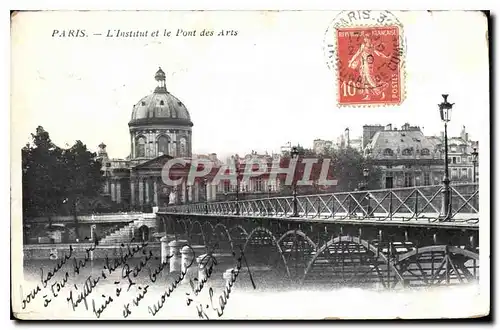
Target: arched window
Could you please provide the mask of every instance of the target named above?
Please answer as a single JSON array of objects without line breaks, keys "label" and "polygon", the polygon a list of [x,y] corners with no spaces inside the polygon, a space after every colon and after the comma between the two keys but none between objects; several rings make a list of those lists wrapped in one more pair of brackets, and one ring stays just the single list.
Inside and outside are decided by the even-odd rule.
[{"label": "arched window", "polygon": [[187,155],[187,142],[186,138],[182,137],[179,141],[179,152],[181,157],[186,157]]},{"label": "arched window", "polygon": [[422,149],[420,153],[422,154],[420,155],[430,155],[430,153],[429,149],[425,148],[423,149]]},{"label": "arched window", "polygon": [[384,148],[383,155],[386,156],[393,156],[393,154],[394,154],[392,149],[388,148],[386,148],[385,150]]},{"label": "arched window", "polygon": [[158,154],[159,156],[164,155],[168,155],[169,153],[169,147],[170,139],[166,136],[160,136],[158,139]]},{"label": "arched window", "polygon": [[407,148],[402,151],[402,155],[407,156],[413,155],[412,154],[412,150],[408,148]]},{"label": "arched window", "polygon": [[136,148],[136,157],[145,157],[145,154],[146,138],[142,136],[137,139]]}]

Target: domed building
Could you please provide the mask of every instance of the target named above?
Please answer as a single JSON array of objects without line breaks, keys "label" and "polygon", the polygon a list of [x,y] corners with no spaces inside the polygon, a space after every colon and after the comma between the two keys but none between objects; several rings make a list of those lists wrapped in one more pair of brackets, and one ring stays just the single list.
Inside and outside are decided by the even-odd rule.
[{"label": "domed building", "polygon": [[166,155],[174,157],[191,157],[191,129],[193,125],[188,111],[185,105],[177,98],[167,91],[165,79],[165,74],[160,67],[155,76],[157,86],[152,94],[146,96],[141,99],[133,106],[131,119],[129,124],[131,139],[131,154],[130,158],[136,160],[145,160],[155,158],[159,156]]},{"label": "domed building", "polygon": [[130,135],[130,155],[125,159],[109,159],[106,150],[106,146],[103,142],[99,146],[98,157],[102,160],[105,179],[104,195],[109,197],[120,209],[144,210],[148,208],[183,202],[187,200],[198,200],[198,194],[199,187],[186,187],[184,183],[181,187],[170,187],[164,184],[161,178],[161,172],[164,165],[171,158],[186,158],[188,163],[192,156],[192,131],[193,123],[185,104],[167,90],[165,73],[160,67],[154,76],[157,85],[153,93],[143,97],[133,106],[130,120],[128,124]]}]

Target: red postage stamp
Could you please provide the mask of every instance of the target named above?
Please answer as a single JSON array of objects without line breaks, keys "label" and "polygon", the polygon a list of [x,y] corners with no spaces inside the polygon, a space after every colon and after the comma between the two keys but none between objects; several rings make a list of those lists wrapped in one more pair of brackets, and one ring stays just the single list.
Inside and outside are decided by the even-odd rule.
[{"label": "red postage stamp", "polygon": [[401,58],[400,31],[398,25],[391,26],[338,28],[336,32],[337,42],[338,96],[339,105],[396,105],[402,102],[402,89]]}]

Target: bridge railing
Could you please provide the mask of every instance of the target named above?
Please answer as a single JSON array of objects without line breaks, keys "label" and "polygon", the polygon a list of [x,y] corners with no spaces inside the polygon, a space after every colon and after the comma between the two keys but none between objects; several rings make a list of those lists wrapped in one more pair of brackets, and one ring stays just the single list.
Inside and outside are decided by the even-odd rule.
[{"label": "bridge railing", "polygon": [[[369,219],[381,221],[423,219],[439,221],[477,221],[479,206],[479,184],[458,184],[450,186],[450,192],[448,214],[443,214],[444,187],[441,185],[347,192],[312,195],[303,195],[297,196],[297,216],[302,218],[321,219],[333,218],[338,219]],[[292,217],[294,212],[294,196],[285,196],[249,200],[214,202],[168,206],[165,212],[208,214],[278,217]]]}]

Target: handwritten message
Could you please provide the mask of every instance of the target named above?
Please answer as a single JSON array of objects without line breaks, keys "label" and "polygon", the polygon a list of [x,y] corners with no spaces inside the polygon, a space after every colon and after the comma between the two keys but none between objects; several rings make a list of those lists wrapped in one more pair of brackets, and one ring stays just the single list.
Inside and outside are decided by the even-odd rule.
[{"label": "handwritten message", "polygon": [[[183,253],[190,256],[179,272],[169,272],[173,256],[169,254],[160,259],[147,242],[120,244],[119,253],[112,258],[107,255],[98,262],[99,266],[94,265],[93,254],[98,246],[97,241],[85,248],[82,258],[75,257],[75,247],[70,245],[65,253],[48,270],[40,267],[40,281],[23,296],[22,308],[26,309],[41,297],[45,308],[51,308],[53,301],[61,300],[67,304],[69,311],[78,312],[89,311],[98,319],[105,315],[116,318],[115,311],[120,310],[120,317],[127,318],[135,314],[136,309],[142,311],[137,315],[142,315],[146,312],[151,316],[157,316],[169,304],[178,304],[183,301],[184,308],[192,311],[193,318],[208,319],[222,316],[230,298],[243,267],[247,270],[252,287],[256,288],[246,257],[241,248],[231,252],[234,267],[226,271],[224,279],[218,276],[214,278],[215,272],[220,276],[219,262],[214,255],[215,246],[205,254],[197,258],[195,250],[188,244],[184,245]],[[182,298],[170,302],[174,294]],[[221,293],[216,293],[222,284],[223,288]],[[107,312],[112,305],[114,312]]]}]

